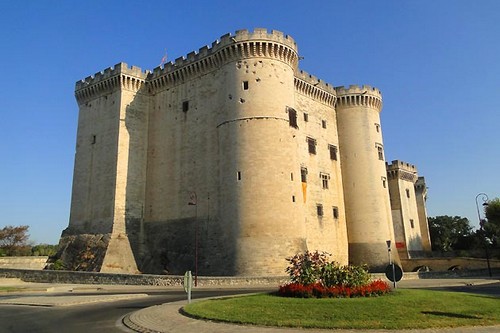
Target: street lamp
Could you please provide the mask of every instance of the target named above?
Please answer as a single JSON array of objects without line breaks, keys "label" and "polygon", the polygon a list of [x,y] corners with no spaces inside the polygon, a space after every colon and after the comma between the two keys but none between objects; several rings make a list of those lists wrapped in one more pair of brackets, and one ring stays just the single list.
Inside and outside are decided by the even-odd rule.
[{"label": "street lamp", "polygon": [[198,268],[198,229],[197,208],[197,195],[195,191],[194,191],[190,193],[190,200],[187,205],[191,205],[195,206],[195,284],[194,282],[195,287],[197,286]]},{"label": "street lamp", "polygon": [[387,240],[386,242],[388,251],[389,263],[390,266],[392,266],[392,274],[393,284],[394,288],[397,288],[396,282],[396,278],[395,267],[393,260],[392,262],[391,253],[391,240]]},{"label": "street lamp", "polygon": [[489,200],[488,196],[484,193],[479,193],[476,197],[475,199],[478,216],[480,227],[481,235],[483,236],[485,243],[485,252],[489,276],[492,277],[491,269],[489,259],[488,245],[485,232],[484,229],[484,224],[485,220],[481,219],[481,215],[480,212],[478,199],[480,198],[484,202],[482,203],[483,209],[488,206],[488,200]]}]

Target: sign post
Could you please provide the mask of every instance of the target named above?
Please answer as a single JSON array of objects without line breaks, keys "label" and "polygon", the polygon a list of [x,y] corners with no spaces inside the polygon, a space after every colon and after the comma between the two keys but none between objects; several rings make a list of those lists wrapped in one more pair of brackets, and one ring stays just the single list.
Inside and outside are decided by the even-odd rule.
[{"label": "sign post", "polygon": [[389,265],[386,268],[385,272],[386,276],[393,284],[394,289],[398,288],[396,282],[401,280],[401,279],[403,275],[402,269],[392,261],[391,254],[391,240],[387,240],[386,242],[388,250],[389,261]]},{"label": "sign post", "polygon": [[193,282],[192,275],[191,271],[187,271],[184,276],[184,282],[183,284],[185,292],[188,294],[188,303],[191,303],[191,294]]}]

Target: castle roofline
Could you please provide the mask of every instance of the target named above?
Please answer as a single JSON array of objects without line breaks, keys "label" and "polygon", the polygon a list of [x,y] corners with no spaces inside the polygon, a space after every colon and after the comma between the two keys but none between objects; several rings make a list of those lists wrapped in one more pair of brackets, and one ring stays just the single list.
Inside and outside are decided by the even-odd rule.
[{"label": "castle roofline", "polygon": [[153,69],[151,77],[153,79],[200,60],[211,55],[215,54],[226,47],[237,43],[251,41],[264,41],[282,44],[297,52],[297,44],[291,36],[287,35],[280,31],[274,30],[269,31],[264,28],[256,28],[252,33],[246,29],[237,30],[234,35],[230,33],[223,35],[218,39],[212,42],[211,46],[204,46],[197,51],[190,52],[187,56],[178,57],[174,62],[167,62],[163,67],[159,66]]}]

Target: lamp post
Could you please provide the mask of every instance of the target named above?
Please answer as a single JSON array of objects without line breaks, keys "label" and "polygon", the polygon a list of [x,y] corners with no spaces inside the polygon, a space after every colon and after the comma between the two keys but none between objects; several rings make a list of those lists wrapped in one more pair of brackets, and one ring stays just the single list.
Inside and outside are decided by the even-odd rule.
[{"label": "lamp post", "polygon": [[395,267],[393,260],[392,262],[391,251],[391,240],[387,240],[386,242],[388,250],[389,264],[391,267],[392,265],[392,272],[393,284],[394,288],[397,288],[396,282],[396,278]]},{"label": "lamp post", "polygon": [[483,236],[485,243],[485,252],[487,264],[488,272],[489,276],[492,277],[491,269],[489,259],[488,245],[485,232],[484,229],[484,224],[485,220],[481,219],[481,215],[480,212],[478,199],[480,198],[484,202],[482,203],[483,209],[487,206],[488,206],[488,200],[489,200],[488,196],[484,193],[479,193],[476,197],[475,199],[478,216],[480,227],[481,235]]},{"label": "lamp post", "polygon": [[197,195],[195,191],[194,191],[190,193],[190,200],[187,205],[191,205],[195,206],[195,280],[194,284],[196,288],[197,285],[198,269],[198,229],[197,208]]}]

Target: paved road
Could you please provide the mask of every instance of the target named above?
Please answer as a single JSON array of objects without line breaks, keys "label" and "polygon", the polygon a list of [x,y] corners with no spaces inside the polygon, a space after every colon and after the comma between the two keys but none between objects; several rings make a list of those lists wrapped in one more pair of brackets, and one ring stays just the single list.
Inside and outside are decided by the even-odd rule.
[{"label": "paved road", "polygon": [[462,292],[471,293],[496,297],[500,297],[500,282],[496,283],[481,285],[476,285],[454,286],[446,287],[432,288],[428,288],[435,290],[445,290],[458,292]]},{"label": "paved road", "polygon": [[[46,306],[0,305],[0,333],[43,333],[62,332],[81,333],[104,332],[133,332],[121,324],[121,319],[127,314],[147,307],[169,302],[186,300],[186,293],[182,290],[171,290],[165,291],[152,291],[136,290],[137,294],[147,292],[148,296],[128,300],[80,305],[51,307]],[[193,293],[193,299],[200,298],[264,291],[259,289],[249,289],[239,290],[238,289],[198,290]],[[73,293],[28,293],[2,295],[0,298],[13,298],[19,296],[52,296],[59,297],[100,295],[104,297],[113,294],[109,291],[101,293],[97,292]]]}]

